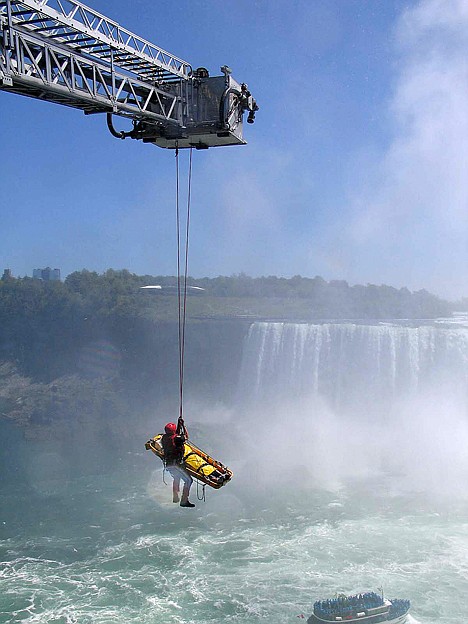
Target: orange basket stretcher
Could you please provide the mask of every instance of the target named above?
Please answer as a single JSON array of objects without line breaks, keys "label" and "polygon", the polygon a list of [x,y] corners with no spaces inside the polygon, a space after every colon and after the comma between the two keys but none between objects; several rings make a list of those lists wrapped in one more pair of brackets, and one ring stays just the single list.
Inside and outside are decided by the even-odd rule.
[{"label": "orange basket stretcher", "polygon": [[[217,490],[230,481],[233,475],[232,471],[221,463],[215,460],[188,440],[184,444],[184,456],[182,465],[189,474],[195,479]],[[162,460],[164,461],[164,454],[161,442],[162,434],[158,434],[145,443],[146,450],[150,450]]]}]

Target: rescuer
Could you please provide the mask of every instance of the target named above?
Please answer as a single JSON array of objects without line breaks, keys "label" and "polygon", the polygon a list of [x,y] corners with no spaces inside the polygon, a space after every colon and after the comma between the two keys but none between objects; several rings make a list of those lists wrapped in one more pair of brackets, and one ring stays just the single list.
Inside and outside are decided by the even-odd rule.
[{"label": "rescuer", "polygon": [[188,433],[183,421],[180,417],[177,427],[175,423],[167,423],[165,427],[165,434],[161,437],[161,442],[164,453],[164,460],[165,466],[173,479],[173,503],[179,502],[179,491],[181,478],[184,483],[182,494],[180,500],[180,506],[191,508],[196,507],[188,499],[190,490],[193,480],[183,466],[184,450],[184,446],[185,442],[188,437]]}]

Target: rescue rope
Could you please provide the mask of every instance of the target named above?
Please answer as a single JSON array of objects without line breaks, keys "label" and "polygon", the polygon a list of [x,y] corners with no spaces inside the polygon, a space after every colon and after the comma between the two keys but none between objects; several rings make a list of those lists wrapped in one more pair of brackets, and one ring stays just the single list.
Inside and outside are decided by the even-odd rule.
[{"label": "rescue rope", "polygon": [[179,362],[179,414],[178,429],[184,427],[183,412],[183,395],[184,373],[185,343],[186,314],[187,292],[188,264],[189,240],[191,197],[192,169],[192,163],[193,147],[190,148],[189,157],[188,180],[186,221],[185,242],[184,252],[185,256],[184,261],[184,273],[182,278],[181,269],[181,247],[180,202],[179,198],[180,192],[179,147],[176,143],[175,159],[176,157],[176,200],[177,244],[177,281],[178,303],[178,340]]}]

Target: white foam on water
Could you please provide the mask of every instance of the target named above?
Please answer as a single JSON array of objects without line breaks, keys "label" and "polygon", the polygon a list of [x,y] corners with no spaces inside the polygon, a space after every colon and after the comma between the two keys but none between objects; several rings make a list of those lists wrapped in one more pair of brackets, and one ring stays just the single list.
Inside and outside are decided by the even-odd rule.
[{"label": "white foam on water", "polygon": [[[158,518],[160,508],[134,489],[132,499],[139,503],[147,499],[145,515],[136,510],[126,530],[96,532],[89,556],[51,557],[55,547],[54,540],[30,539],[27,545],[18,538],[10,538],[6,553],[42,549],[41,557],[15,557],[2,563],[0,579],[0,621],[38,623],[63,622],[117,624],[169,622],[205,624],[222,621],[278,624],[294,620],[298,613],[310,614],[314,600],[341,592],[350,593],[383,586],[389,597],[404,597],[412,600],[415,617],[424,624],[451,624],[464,607],[464,589],[468,580],[466,524],[464,515],[426,510],[407,512],[404,505],[417,506],[416,501],[387,499],[384,511],[381,498],[374,502],[366,496],[347,491],[339,497],[301,490],[301,500],[278,499],[274,504],[251,509],[245,497],[243,520],[223,518],[216,524],[211,522],[209,505],[195,510],[196,515],[180,516],[184,525],[174,525],[171,514]],[[60,547],[75,544],[78,552],[83,548],[77,535],[60,541]],[[102,524],[108,528],[112,523],[111,509],[102,508]],[[233,488],[233,499],[243,496]]]}]

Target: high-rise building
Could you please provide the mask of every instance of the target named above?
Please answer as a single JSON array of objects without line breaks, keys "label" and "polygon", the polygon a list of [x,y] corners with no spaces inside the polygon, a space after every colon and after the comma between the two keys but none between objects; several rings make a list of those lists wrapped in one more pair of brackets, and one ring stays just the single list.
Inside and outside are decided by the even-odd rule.
[{"label": "high-rise building", "polygon": [[13,279],[12,273],[11,269],[7,268],[5,268],[1,279],[3,281],[8,281],[12,279]]},{"label": "high-rise building", "polygon": [[51,267],[47,267],[43,269],[33,269],[33,279],[37,279],[45,281],[60,281],[60,269],[57,268],[53,269],[49,268]]}]

